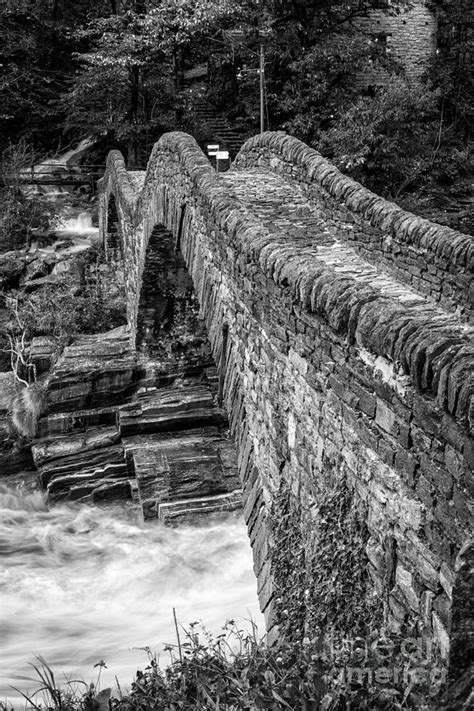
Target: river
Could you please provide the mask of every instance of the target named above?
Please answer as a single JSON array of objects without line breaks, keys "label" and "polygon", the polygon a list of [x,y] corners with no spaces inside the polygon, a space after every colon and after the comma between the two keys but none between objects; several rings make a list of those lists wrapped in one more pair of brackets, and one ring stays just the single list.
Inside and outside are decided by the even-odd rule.
[{"label": "river", "polygon": [[25,492],[0,484],[0,640],[0,700],[7,698],[13,703],[18,696],[9,686],[13,685],[24,691],[33,691],[39,684],[14,678],[20,676],[33,676],[29,663],[39,654],[49,663],[60,681],[66,676],[91,682],[98,675],[94,665],[103,659],[108,667],[101,672],[101,684],[114,685],[115,675],[124,687],[130,684],[135,671],[146,666],[145,646],[157,652],[164,664],[169,656],[162,651],[166,643],[176,644],[173,617],[173,606],[183,627],[199,619],[212,632],[219,633],[226,619],[234,618],[245,628],[250,629],[249,618],[255,619],[261,633],[264,629],[256,598],[256,582],[252,569],[251,554],[245,526],[241,518],[201,527],[185,526],[172,530],[154,522],[142,522],[133,506],[48,505],[41,492]]}]

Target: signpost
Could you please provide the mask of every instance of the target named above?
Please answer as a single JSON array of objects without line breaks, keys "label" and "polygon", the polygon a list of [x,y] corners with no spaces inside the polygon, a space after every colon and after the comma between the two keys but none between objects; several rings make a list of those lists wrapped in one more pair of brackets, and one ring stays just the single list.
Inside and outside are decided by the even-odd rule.
[{"label": "signpost", "polygon": [[222,160],[228,161],[229,159],[229,152],[227,151],[218,151],[216,154],[216,162],[217,172],[219,172],[219,161],[224,161]]}]

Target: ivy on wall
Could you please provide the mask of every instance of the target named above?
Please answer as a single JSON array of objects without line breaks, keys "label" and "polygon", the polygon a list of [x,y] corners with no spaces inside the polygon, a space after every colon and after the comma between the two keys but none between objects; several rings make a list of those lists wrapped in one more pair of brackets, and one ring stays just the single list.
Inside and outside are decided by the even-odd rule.
[{"label": "ivy on wall", "polygon": [[284,637],[293,640],[305,635],[312,636],[334,630],[358,635],[373,632],[382,625],[382,602],[371,594],[371,584],[367,569],[366,545],[369,538],[362,502],[355,500],[353,492],[344,481],[324,491],[309,525],[307,517],[285,482],[274,499],[270,513],[272,541],[272,570],[276,594],[275,599],[276,620]]}]

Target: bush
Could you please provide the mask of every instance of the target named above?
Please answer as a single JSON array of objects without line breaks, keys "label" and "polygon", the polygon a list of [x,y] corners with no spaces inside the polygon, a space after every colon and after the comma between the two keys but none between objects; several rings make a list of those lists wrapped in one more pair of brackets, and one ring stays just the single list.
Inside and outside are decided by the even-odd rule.
[{"label": "bush", "polygon": [[126,323],[125,290],[116,282],[121,278],[116,274],[114,265],[106,263],[103,247],[95,247],[88,250],[84,265],[84,282],[82,288],[67,281],[46,285],[31,293],[19,292],[13,304],[17,304],[18,316],[11,321],[13,330],[20,324],[28,341],[37,336],[50,336],[55,340],[58,353],[69,344],[74,336],[81,333],[100,333]]},{"label": "bush", "polygon": [[0,251],[5,251],[29,247],[34,230],[48,231],[57,218],[57,208],[53,203],[40,194],[30,197],[21,190],[21,172],[34,163],[34,154],[32,148],[23,140],[16,144],[11,144],[2,154],[0,164],[0,171],[3,187],[0,194]]},{"label": "bush", "polygon": [[396,198],[402,190],[417,184],[430,170],[436,155],[436,142],[439,123],[438,103],[440,94],[426,85],[399,78],[394,78],[390,85],[378,89],[373,97],[361,96],[339,119],[335,125],[321,134],[318,148],[331,158],[339,168],[375,191]]},{"label": "bush", "polygon": [[362,73],[369,67],[372,73],[379,69],[388,62],[380,53],[380,48],[364,35],[342,33],[321,38],[318,42],[290,65],[290,76],[282,88],[269,98],[273,109],[283,122],[283,128],[291,134],[310,144],[315,144],[318,140],[321,132],[336,122],[347,110],[360,94],[359,80]]},{"label": "bush", "polygon": [[[396,711],[403,709],[429,711],[434,696],[439,690],[442,675],[435,674],[438,670],[437,661],[422,662],[414,656],[399,653],[398,640],[383,639],[378,654],[362,655],[360,647],[337,646],[322,638],[305,639],[300,643],[281,641],[272,646],[258,639],[255,630],[250,634],[242,632],[233,621],[229,621],[221,634],[214,638],[194,623],[185,634],[185,642],[165,648],[170,654],[170,664],[161,669],[156,657],[148,650],[148,664],[144,671],[138,671],[129,692],[124,693],[118,685],[119,696],[111,698],[111,688],[99,691],[100,671],[105,662],[100,661],[98,683],[70,682],[62,689],[57,687],[53,672],[40,657],[41,667],[33,665],[42,686],[35,694],[26,697],[29,708],[59,711],[140,711],[251,711],[256,709],[306,711],[342,711],[347,709]],[[380,680],[376,673],[380,668],[390,669],[390,663],[402,672],[392,680]],[[351,672],[363,664],[365,673],[359,680]],[[35,699],[42,692],[44,706]],[[387,649],[394,651],[388,659]]]}]

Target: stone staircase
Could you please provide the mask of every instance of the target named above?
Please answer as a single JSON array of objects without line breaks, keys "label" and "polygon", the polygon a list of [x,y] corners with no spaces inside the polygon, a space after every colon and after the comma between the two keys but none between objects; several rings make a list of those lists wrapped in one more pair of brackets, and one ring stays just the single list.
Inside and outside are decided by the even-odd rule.
[{"label": "stone staircase", "polygon": [[255,132],[235,129],[225,115],[214,109],[207,101],[203,100],[196,104],[195,110],[199,123],[201,131],[205,131],[209,134],[206,140],[206,145],[201,146],[206,153],[207,143],[215,143],[219,144],[220,150],[225,150],[229,151],[231,159],[233,159],[246,139]]}]

